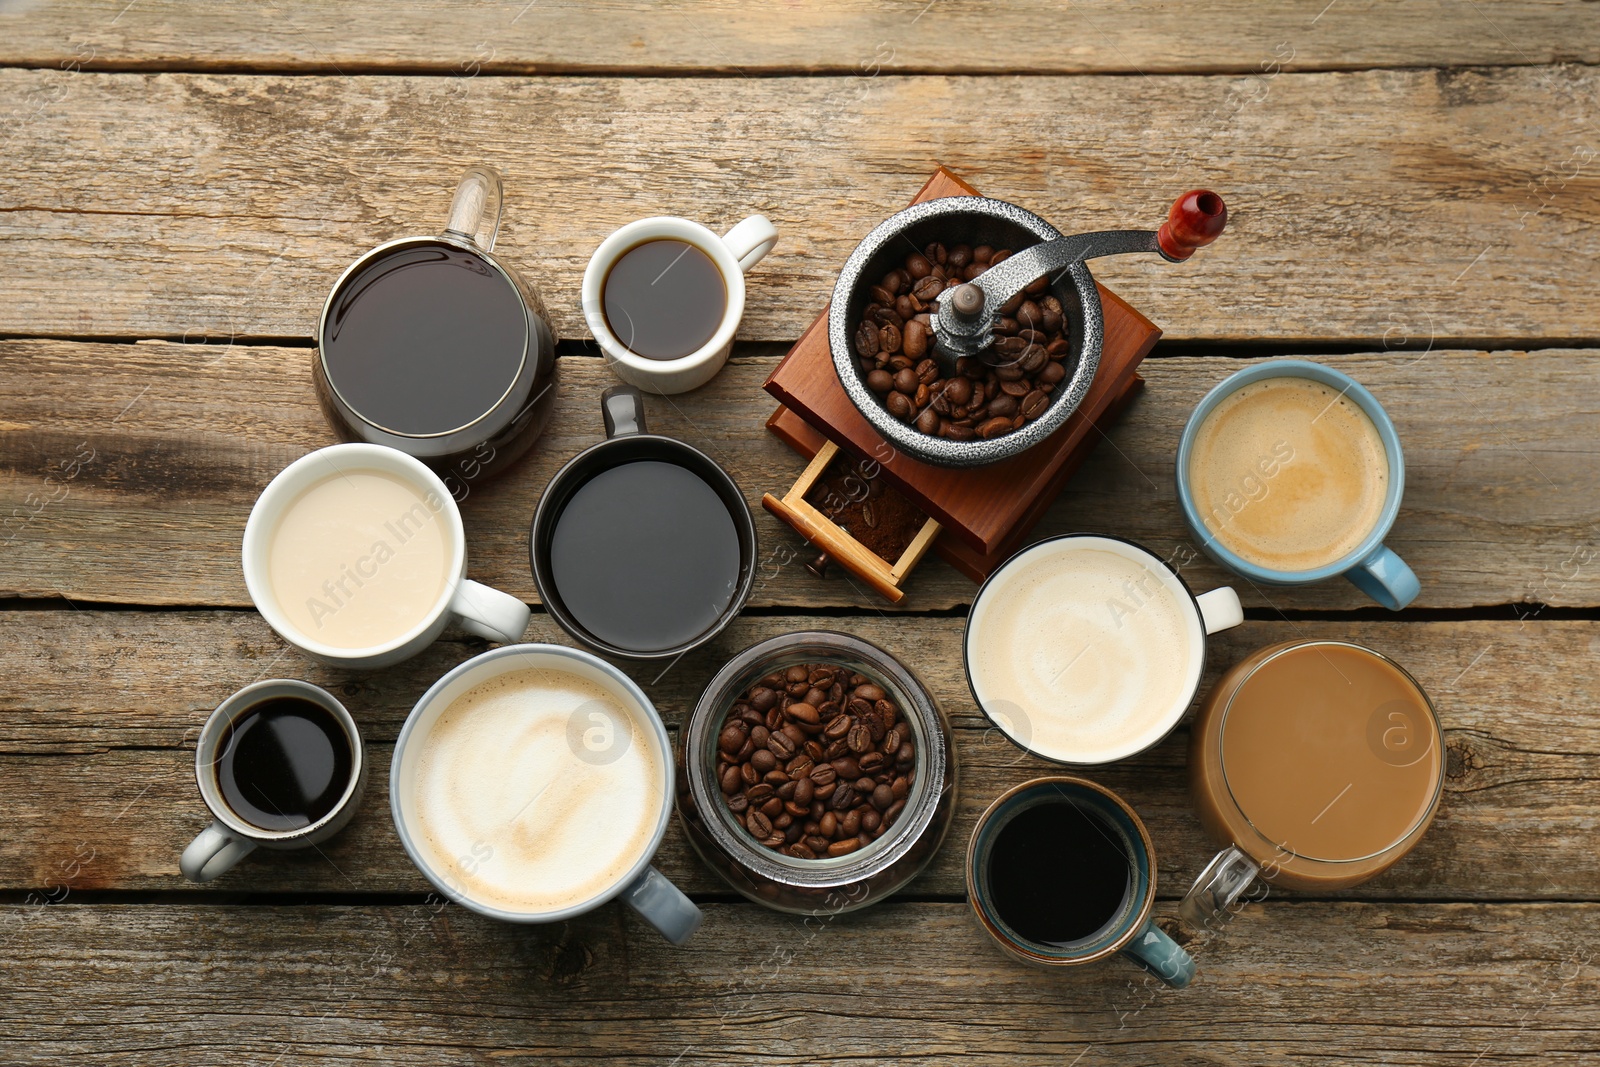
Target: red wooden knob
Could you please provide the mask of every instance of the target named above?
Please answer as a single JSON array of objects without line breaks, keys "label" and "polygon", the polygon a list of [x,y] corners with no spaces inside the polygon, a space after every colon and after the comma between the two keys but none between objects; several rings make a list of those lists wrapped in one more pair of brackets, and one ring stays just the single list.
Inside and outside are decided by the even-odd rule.
[{"label": "red wooden knob", "polygon": [[1158,230],[1158,242],[1161,250],[1168,259],[1179,261],[1188,259],[1196,249],[1212,242],[1224,229],[1227,217],[1227,208],[1219,195],[1209,190],[1197,189],[1185,193],[1174,202],[1167,220]]}]

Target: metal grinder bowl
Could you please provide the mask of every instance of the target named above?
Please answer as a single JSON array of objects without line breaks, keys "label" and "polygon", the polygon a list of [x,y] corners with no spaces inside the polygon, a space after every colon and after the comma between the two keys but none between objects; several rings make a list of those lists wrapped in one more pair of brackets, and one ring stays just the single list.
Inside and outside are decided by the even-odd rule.
[{"label": "metal grinder bowl", "polygon": [[[918,460],[938,466],[964,468],[985,465],[1014,456],[1046,439],[1062,425],[1087,395],[1100,362],[1104,332],[1102,302],[1085,260],[1103,255],[1137,252],[1156,253],[1171,262],[1181,262],[1220,233],[1227,218],[1220,196],[1205,190],[1194,190],[1177,199],[1160,231],[1105,231],[1067,237],[1042,218],[1009,202],[980,196],[957,196],[917,203],[889,217],[870,232],[848,258],[838,277],[829,311],[828,338],[837,375],[851,401],[875,429],[896,448]],[[872,283],[900,265],[909,250],[918,252],[935,240],[1011,249],[1015,267],[1021,268],[1024,250],[1051,241],[1038,269],[1014,288],[1047,273],[1052,279],[1049,290],[1063,305],[1069,351],[1064,361],[1067,376],[1058,383],[1044,413],[1018,430],[987,440],[959,441],[926,434],[892,416],[866,384],[851,342],[851,328],[862,319]],[[979,317],[963,316],[969,324],[963,328],[952,313],[950,289],[939,298],[933,315],[941,365],[953,364],[954,354],[945,349],[946,340],[971,331],[975,318],[982,318],[985,332],[999,302],[994,293]],[[997,264],[985,276],[1005,268]]]},{"label": "metal grinder bowl", "polygon": [[1019,430],[988,440],[957,441],[926,434],[892,416],[867,386],[850,341],[851,328],[862,319],[872,284],[901,263],[909,252],[919,252],[935,240],[1010,249],[1015,252],[1064,235],[1041,217],[1006,201],[978,196],[957,196],[917,203],[891,216],[870,232],[849,256],[837,280],[829,313],[828,329],[830,348],[838,376],[849,398],[877,432],[898,449],[923,462],[946,467],[974,467],[1009,458],[1042,441],[1060,427],[1086,396],[1099,364],[1103,338],[1103,314],[1098,292],[1085,262],[1070,265],[1049,287],[1065,311],[1070,350],[1064,362],[1068,374],[1056,387],[1045,413]]}]

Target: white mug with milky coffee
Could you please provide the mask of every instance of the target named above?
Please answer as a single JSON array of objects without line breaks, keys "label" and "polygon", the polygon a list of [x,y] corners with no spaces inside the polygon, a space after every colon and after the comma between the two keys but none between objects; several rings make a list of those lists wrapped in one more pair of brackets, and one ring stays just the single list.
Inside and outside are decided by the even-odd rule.
[{"label": "white mug with milky coffee", "polygon": [[1106,764],[1154,747],[1174,729],[1199,689],[1209,635],[1242,623],[1244,614],[1237,594],[1226,586],[1195,595],[1169,564],[1136,543],[1107,535],[1067,534],[1048,538],[1018,552],[992,573],[974,598],[964,637],[964,658],[969,684],[979,708],[1011,741],[1038,756],[1069,765]]},{"label": "white mug with milky coffee", "polygon": [[673,808],[675,772],[667,731],[647,696],[625,673],[589,652],[550,644],[522,644],[493,649],[461,664],[442,677],[418,700],[395,742],[390,773],[390,803],[396,831],[407,853],[429,881],[456,903],[491,918],[524,924],[567,921],[619,897],[674,945],[688,940],[703,918],[697,906],[652,865]]},{"label": "white mug with milky coffee", "polygon": [[528,606],[517,598],[466,578],[467,558],[464,528],[457,505],[441,479],[419,460],[386,446],[351,442],[319,449],[291,463],[262,491],[247,522],[243,542],[243,571],[250,595],[260,613],[280,636],[327,665],[366,669],[385,667],[419,653],[453,622],[472,633],[503,644],[520,640],[531,615]]}]

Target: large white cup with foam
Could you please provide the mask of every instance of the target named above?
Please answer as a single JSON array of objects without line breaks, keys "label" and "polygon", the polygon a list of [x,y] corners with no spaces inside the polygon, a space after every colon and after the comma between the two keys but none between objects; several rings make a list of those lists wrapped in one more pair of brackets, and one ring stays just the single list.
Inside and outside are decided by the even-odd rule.
[{"label": "large white cup with foam", "polygon": [[645,693],[622,671],[587,651],[549,644],[520,644],[490,650],[456,667],[432,686],[414,706],[396,742],[391,765],[390,803],[397,834],[414,863],[440,892],[468,909],[505,922],[540,923],[565,921],[620,897],[674,945],[686,941],[702,920],[700,910],[650,863],[666,831],[674,799],[674,762],[666,730]]},{"label": "large white cup with foam", "polygon": [[279,635],[323,664],[368,670],[398,663],[428,647],[451,622],[490,641],[519,642],[531,617],[529,607],[514,596],[466,578],[467,558],[465,531],[457,505],[440,477],[420,461],[393,448],[367,443],[346,443],[315,450],[290,464],[269,483],[255,503],[245,528],[242,552],[245,583],[260,614]]},{"label": "large white cup with foam", "polygon": [[[777,228],[765,216],[753,214],[720,236],[701,224],[683,218],[662,216],[640,219],[623,226],[607,237],[592,255],[582,281],[581,302],[587,325],[616,376],[638,388],[660,394],[683,393],[706,383],[725,365],[744,310],[746,290],[744,275],[771,251],[778,239]],[[723,284],[725,299],[723,314],[711,336],[695,351],[673,359],[650,359],[632,350],[605,316],[605,283],[617,260],[644,243],[662,240],[681,242],[701,251],[714,264]]]},{"label": "large white cup with foam", "polygon": [[1243,622],[1241,603],[1232,588],[1223,587],[1195,596],[1170,565],[1134,542],[1105,536],[1070,534],[1046,539],[1011,556],[980,588],[969,614],[964,641],[964,659],[969,684],[979,708],[1010,740],[1039,757],[1070,765],[1101,765],[1139,753],[1159,743],[1179,722],[1199,689],[1208,635]]}]

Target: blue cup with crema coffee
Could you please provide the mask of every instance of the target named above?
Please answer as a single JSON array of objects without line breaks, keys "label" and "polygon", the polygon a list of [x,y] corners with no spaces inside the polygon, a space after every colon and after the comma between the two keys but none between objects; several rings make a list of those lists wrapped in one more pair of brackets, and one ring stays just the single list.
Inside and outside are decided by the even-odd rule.
[{"label": "blue cup with crema coffee", "polygon": [[1195,960],[1151,920],[1157,875],[1154,850],[1142,820],[1127,803],[1107,789],[1083,778],[1057,776],[1035,779],[1015,787],[996,799],[979,819],[968,847],[966,870],[969,900],[980,925],[1010,954],[1029,963],[1049,967],[1088,964],[1119,953],[1172,987],[1187,987],[1196,972]]},{"label": "blue cup with crema coffee", "polygon": [[1259,363],[1233,374],[1208,393],[1190,417],[1181,439],[1176,466],[1177,496],[1186,521],[1201,548],[1215,561],[1256,583],[1283,586],[1305,585],[1341,575],[1388,609],[1399,610],[1413,601],[1421,588],[1415,572],[1384,542],[1399,512],[1404,486],[1404,461],[1394,423],[1373,395],[1347,374],[1311,361],[1282,359]]}]

